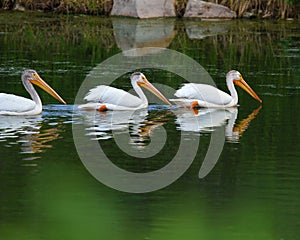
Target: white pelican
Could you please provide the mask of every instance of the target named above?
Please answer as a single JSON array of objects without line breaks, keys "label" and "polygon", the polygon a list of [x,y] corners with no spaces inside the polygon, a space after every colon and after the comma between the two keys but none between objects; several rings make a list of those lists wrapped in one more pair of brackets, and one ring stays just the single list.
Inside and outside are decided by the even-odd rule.
[{"label": "white pelican", "polygon": [[144,74],[139,72],[136,72],[131,75],[131,83],[134,89],[139,97],[133,95],[123,90],[108,86],[100,85],[96,87],[91,89],[84,98],[89,103],[83,104],[78,106],[79,109],[92,110],[104,111],[109,110],[135,110],[145,108],[148,106],[148,101],[146,97],[141,88],[142,86],[151,92],[167,104],[172,105],[147,79]]},{"label": "white pelican", "polygon": [[170,101],[182,106],[194,108],[195,107],[208,107],[206,108],[233,107],[238,104],[238,95],[236,90],[234,84],[239,86],[243,89],[255,99],[262,103],[262,100],[258,96],[252,89],[245,81],[242,76],[239,72],[235,70],[230,70],[226,76],[226,80],[227,86],[231,95],[228,94],[210,85],[204,84],[190,83],[184,84],[183,87],[176,91],[175,95],[179,99],[170,99]]},{"label": "white pelican", "polygon": [[12,94],[0,93],[0,115],[36,115],[42,113],[42,103],[39,96],[34,88],[32,84],[34,84],[40,87],[59,101],[66,104],[64,100],[45,82],[41,78],[35,70],[25,70],[22,75],[22,82],[25,88],[30,95],[32,100],[23,97],[17,96]]}]

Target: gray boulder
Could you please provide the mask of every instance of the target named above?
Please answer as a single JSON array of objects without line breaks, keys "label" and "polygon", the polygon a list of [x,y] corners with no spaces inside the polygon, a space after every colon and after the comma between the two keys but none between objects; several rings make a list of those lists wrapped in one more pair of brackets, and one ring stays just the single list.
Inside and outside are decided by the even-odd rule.
[{"label": "gray boulder", "polygon": [[111,12],[111,16],[122,16],[140,18],[144,18],[167,17],[175,17],[176,15],[175,13],[174,0],[114,0],[114,2],[113,7]]},{"label": "gray boulder", "polygon": [[197,18],[226,18],[230,19],[235,18],[237,17],[236,13],[228,8],[222,5],[212,3],[203,1],[201,0],[189,0],[187,4],[186,9],[184,16],[184,17]]}]

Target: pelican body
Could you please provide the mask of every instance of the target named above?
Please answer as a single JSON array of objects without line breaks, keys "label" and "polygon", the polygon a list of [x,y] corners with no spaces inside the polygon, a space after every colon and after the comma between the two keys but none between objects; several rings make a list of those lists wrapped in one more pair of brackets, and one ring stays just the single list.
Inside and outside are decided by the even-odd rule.
[{"label": "pelican body", "polygon": [[135,91],[139,97],[133,95],[123,90],[108,86],[104,85],[100,85],[96,87],[91,89],[84,98],[88,103],[77,106],[79,109],[88,110],[96,110],[100,111],[113,110],[134,110],[146,108],[148,107],[148,102],[147,98],[143,92],[141,87],[145,88],[151,92],[167,104],[170,105],[172,104],[163,96],[161,92],[156,89],[147,79],[144,74],[139,72],[136,72],[131,75],[131,83]]},{"label": "pelican body", "polygon": [[38,86],[55,98],[62,103],[66,104],[64,100],[41,78],[35,70],[25,70],[22,75],[22,82],[25,88],[30,95],[32,99],[28,99],[23,97],[12,94],[0,93],[0,115],[36,115],[42,113],[42,103],[40,98],[38,94],[32,85],[34,84]]},{"label": "pelican body", "polygon": [[226,81],[230,94],[224,92],[210,85],[204,84],[188,83],[183,85],[180,89],[176,91],[175,95],[179,99],[170,99],[170,101],[182,106],[194,108],[195,107],[217,108],[232,107],[237,106],[238,102],[238,95],[234,85],[238,85],[243,89],[255,99],[261,103],[262,101],[249,85],[245,81],[242,76],[237,70],[232,70],[227,73],[226,77]]}]

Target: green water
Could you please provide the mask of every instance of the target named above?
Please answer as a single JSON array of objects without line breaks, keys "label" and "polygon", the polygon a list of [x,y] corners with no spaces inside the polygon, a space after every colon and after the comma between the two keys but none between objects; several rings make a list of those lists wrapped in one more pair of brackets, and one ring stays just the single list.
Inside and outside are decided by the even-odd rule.
[{"label": "green water", "polygon": [[[149,20],[144,21],[93,17],[13,13],[0,12],[0,92],[7,92],[28,97],[20,81],[22,70],[33,67],[69,104],[65,106],[38,89],[44,104],[43,115],[31,117],[14,117],[0,116],[0,239],[230,239],[297,239],[300,233],[300,189],[299,135],[300,69],[300,24],[295,21],[215,21]],[[203,66],[212,77],[219,88],[226,91],[225,74],[231,69],[238,69],[246,80],[263,100],[262,106],[239,88],[239,108],[227,113],[228,117],[216,125],[205,125],[208,116],[202,109],[195,121],[199,125],[186,124],[185,111],[152,104],[129,124],[130,142],[128,146],[142,151],[161,126],[165,128],[168,137],[165,144],[157,156],[146,158],[132,157],[122,151],[115,142],[115,137],[123,134],[124,122],[113,125],[120,129],[116,136],[106,124],[112,113],[96,115],[90,122],[87,114],[77,111],[73,104],[79,88],[89,73],[105,60],[132,47],[150,47],[165,47],[187,55]],[[186,141],[198,137],[199,143],[194,161],[177,180],[164,188],[152,192],[136,194],[118,191],[100,182],[86,169],[75,148],[72,130],[72,126],[77,126],[83,131],[83,135],[92,142],[97,142],[114,164],[129,171],[143,173],[154,171],[168,165],[179,148],[181,135]],[[205,176],[198,175],[212,138],[223,135],[226,139],[220,156]],[[177,89],[184,80],[175,74],[162,70],[155,68],[141,69],[151,81]],[[111,85],[127,90],[131,88],[127,73],[120,77]],[[217,119],[218,113],[209,113],[209,119]],[[116,70],[112,68],[105,76]],[[231,119],[235,125],[230,125]]]}]

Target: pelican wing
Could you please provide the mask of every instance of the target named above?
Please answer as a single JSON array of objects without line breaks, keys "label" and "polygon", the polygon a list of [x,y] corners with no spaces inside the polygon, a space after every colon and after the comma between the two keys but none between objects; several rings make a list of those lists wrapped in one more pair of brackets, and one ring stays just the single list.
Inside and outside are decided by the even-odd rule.
[{"label": "pelican wing", "polygon": [[142,100],[139,98],[123,90],[108,86],[102,85],[100,85],[90,90],[84,98],[85,100],[89,102],[100,103],[111,104],[119,106],[128,107],[137,107],[142,104]]},{"label": "pelican wing", "polygon": [[35,102],[29,99],[11,94],[0,93],[0,114],[19,113],[26,112],[34,110],[36,106]]},{"label": "pelican wing", "polygon": [[180,89],[176,91],[175,96],[179,98],[194,99],[218,105],[225,105],[231,102],[232,101],[232,97],[228,94],[210,85],[204,84],[188,83],[183,85]]}]

